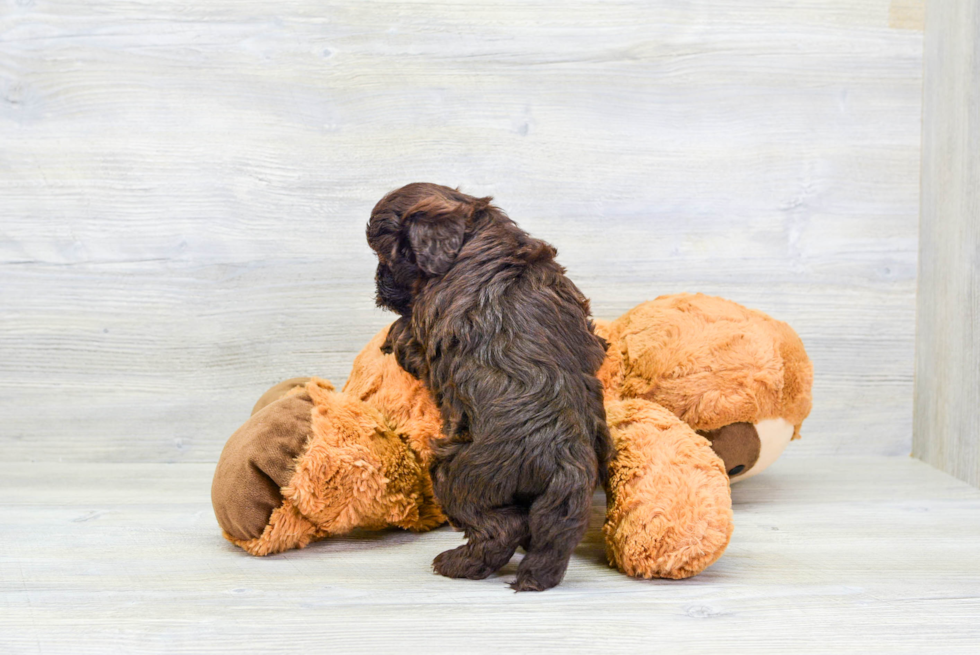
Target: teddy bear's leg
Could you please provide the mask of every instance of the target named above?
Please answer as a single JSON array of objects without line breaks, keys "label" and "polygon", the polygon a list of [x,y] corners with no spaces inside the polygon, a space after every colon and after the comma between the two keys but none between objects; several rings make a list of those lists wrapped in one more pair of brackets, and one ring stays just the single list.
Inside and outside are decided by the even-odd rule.
[{"label": "teddy bear's leg", "polygon": [[607,517],[604,529],[608,556],[611,564],[630,576],[645,578],[686,578],[697,574],[716,561],[727,548],[733,529],[729,480],[721,460],[712,450],[709,442],[663,407],[642,399],[606,401],[607,420],[617,451],[611,464],[607,493]]},{"label": "teddy bear's leg", "polygon": [[255,404],[252,409],[250,415],[254,415],[268,405],[287,396],[302,393],[311,378],[307,377],[299,377],[286,380],[275,385],[266,391]]},{"label": "teddy bear's leg", "polygon": [[288,485],[282,489],[283,497],[291,501],[302,514],[315,522],[322,536],[345,533],[355,528],[378,529],[393,526],[416,530],[427,530],[442,522],[441,512],[436,518],[429,505],[435,502],[424,491],[429,480],[418,456],[408,446],[408,437],[396,433],[381,414],[372,406],[344,393],[337,393],[329,384],[315,378],[306,387],[314,402],[310,439],[306,450],[296,461],[295,472]]},{"label": "teddy bear's leg", "polygon": [[212,501],[215,514],[226,538],[252,554],[263,555],[306,545],[316,532],[316,526],[300,515],[290,503],[284,503],[281,488],[288,484],[293,474],[294,461],[305,449],[311,428],[312,398],[304,391],[278,399],[294,385],[279,389],[278,385],[264,395],[253,414],[227,441],[217,465],[212,486]]},{"label": "teddy bear's leg", "polygon": [[306,546],[312,540],[348,532],[356,528],[377,529],[393,526],[422,531],[442,523],[442,515],[424,490],[428,479],[404,438],[394,432],[376,410],[357,399],[334,391],[330,383],[314,378],[303,389],[269,404],[254,415],[230,438],[217,467],[211,495],[215,512],[227,538],[253,555],[263,555]]}]

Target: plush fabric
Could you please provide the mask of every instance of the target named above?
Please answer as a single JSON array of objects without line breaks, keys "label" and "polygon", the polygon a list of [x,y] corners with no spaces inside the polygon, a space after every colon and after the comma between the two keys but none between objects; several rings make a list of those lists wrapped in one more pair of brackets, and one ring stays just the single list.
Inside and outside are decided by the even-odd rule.
[{"label": "plush fabric", "polygon": [[607,401],[607,420],[618,452],[610,467],[610,479],[607,492],[607,514],[604,529],[607,554],[611,563],[625,573],[635,577],[685,578],[700,572],[720,557],[730,540],[733,527],[728,478],[721,460],[714,454],[708,441],[694,433],[691,428],[662,406],[643,399]]},{"label": "plush fabric", "polygon": [[724,467],[730,476],[752,468],[759,460],[763,444],[759,437],[758,431],[752,423],[733,423],[711,431],[698,431],[698,434],[706,438],[709,442],[712,449],[724,462]]},{"label": "plush fabric", "polygon": [[[336,392],[330,382],[317,378],[309,379],[300,394],[274,401],[253,416],[228,443],[247,442],[250,454],[249,465],[259,458],[253,452],[264,444],[270,448],[268,421],[273,416],[275,425],[296,425],[296,436],[303,434],[303,446],[297,449],[289,463],[288,476],[279,476],[281,489],[274,507],[266,511],[268,490],[250,479],[228,477],[229,460],[240,461],[242,448],[226,449],[214,480],[212,498],[226,538],[252,554],[262,555],[305,546],[311,541],[357,529],[379,529],[392,526],[413,530],[427,530],[445,521],[431,494],[431,484],[419,457],[409,448],[406,432],[395,433],[391,423],[374,407],[350,395]],[[225,518],[254,504],[262,508],[266,519],[257,531],[252,524],[247,532]],[[289,393],[296,387],[292,384],[281,386],[279,393]],[[227,490],[238,486],[240,496],[231,496]],[[252,501],[241,503],[241,498],[252,493]]]},{"label": "plush fabric", "polygon": [[[721,557],[733,532],[728,470],[735,479],[756,473],[782,452],[760,452],[770,442],[760,443],[757,426],[786,425],[785,439],[796,438],[811,405],[812,368],[801,341],[789,326],[727,300],[696,294],[681,294],[643,303],[612,322],[597,321],[596,329],[610,344],[599,378],[603,382],[608,423],[617,452],[610,465],[604,534],[610,563],[631,577],[684,578],[698,573]],[[225,537],[251,554],[262,555],[305,546],[312,541],[352,530],[394,527],[422,531],[446,521],[433,496],[428,470],[431,439],[440,433],[441,417],[426,389],[380,350],[387,328],[373,338],[355,360],[350,378],[340,393],[324,380],[289,380],[268,393],[267,404],[232,436],[216,472],[212,497]],[[245,482],[234,473],[260,457],[255,451],[264,447],[286,453],[261,415],[277,407],[295,412],[273,424],[292,425],[302,436],[302,450],[285,470],[277,455],[274,481],[287,469],[290,478],[280,486],[281,504],[269,511],[276,498],[269,487]],[[261,531],[255,517],[268,517]]]},{"label": "plush fabric", "polygon": [[281,488],[287,485],[293,476],[295,460],[304,452],[310,431],[313,403],[310,397],[304,394],[284,397],[260,409],[230,437],[222,452],[212,486],[212,501],[219,524],[227,535],[238,540],[247,540],[259,537],[263,532],[273,513],[282,503]]},{"label": "plush fabric", "polygon": [[605,387],[624,397],[646,398],[664,406],[696,430],[713,430],[738,422],[755,423],[762,419],[780,417],[795,425],[795,435],[810,410],[810,387],[812,383],[812,368],[798,336],[786,324],[727,300],[698,294],[677,294],[640,304],[609,325],[607,339],[618,348],[608,359],[618,363],[618,381]]}]

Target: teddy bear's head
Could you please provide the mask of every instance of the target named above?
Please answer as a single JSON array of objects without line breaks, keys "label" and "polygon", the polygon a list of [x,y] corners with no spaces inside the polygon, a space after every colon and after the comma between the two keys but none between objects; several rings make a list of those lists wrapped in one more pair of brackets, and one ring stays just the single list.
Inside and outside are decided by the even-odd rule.
[{"label": "teddy bear's head", "polygon": [[801,425],[811,409],[812,366],[799,337],[788,325],[730,301],[701,294],[677,294],[642,303],[611,323],[597,322],[597,331],[611,343],[600,376],[610,397],[645,398],[667,408],[712,443],[713,450],[722,458],[732,481],[753,477],[774,462],[792,439],[799,438]]}]

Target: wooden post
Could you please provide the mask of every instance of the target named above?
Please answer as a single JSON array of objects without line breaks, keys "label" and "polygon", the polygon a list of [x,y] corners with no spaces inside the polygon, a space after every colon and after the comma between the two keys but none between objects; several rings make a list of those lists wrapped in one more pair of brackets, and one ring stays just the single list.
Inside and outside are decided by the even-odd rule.
[{"label": "wooden post", "polygon": [[974,0],[945,0],[928,3],[924,47],[924,91],[919,280],[918,284],[913,455],[959,478],[980,486],[980,306],[980,4]]}]

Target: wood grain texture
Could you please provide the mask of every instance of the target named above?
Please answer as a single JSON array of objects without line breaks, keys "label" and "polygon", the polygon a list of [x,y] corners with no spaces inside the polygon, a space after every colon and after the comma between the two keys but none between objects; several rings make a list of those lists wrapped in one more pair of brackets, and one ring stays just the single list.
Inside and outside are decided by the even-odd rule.
[{"label": "wood grain texture", "polygon": [[974,485],[980,486],[980,279],[980,5],[969,0],[930,4],[925,41],[921,232],[917,323],[914,446],[914,455]]},{"label": "wood grain texture", "polygon": [[424,535],[402,532],[366,533],[317,543],[304,550],[253,559],[221,539],[208,500],[211,464],[0,464],[0,534],[0,651],[6,654],[317,652],[539,653],[651,652],[718,653],[976,653],[980,647],[980,491],[911,458],[845,458],[784,460],[733,489],[736,530],[726,555],[701,575],[685,581],[637,581],[613,571],[604,563],[600,529],[604,500],[597,495],[591,529],[573,557],[567,577],[558,588],[542,594],[515,595],[504,584],[513,577],[520,555],[499,574],[484,581],[453,581],[435,576],[428,565],[436,554],[461,542],[460,534],[444,528]]},{"label": "wood grain texture", "polygon": [[622,1],[522,2],[214,2],[5,0],[0,10],[0,458],[10,461],[212,461],[262,390],[283,378],[315,372],[341,383],[357,350],[391,317],[373,308],[373,263],[362,233],[370,208],[385,191],[411,180],[433,180],[492,195],[529,231],[554,243],[574,280],[592,297],[596,315],[609,318],[662,293],[703,290],[767,311],[798,329],[816,365],[815,410],[786,457],[839,454],[906,454],[910,449],[921,100],[921,33],[889,27],[891,4],[885,0]]},{"label": "wood grain texture", "polygon": [[924,31],[925,9],[926,0],[891,0],[889,11],[889,26],[898,29],[908,29],[920,31]]}]

